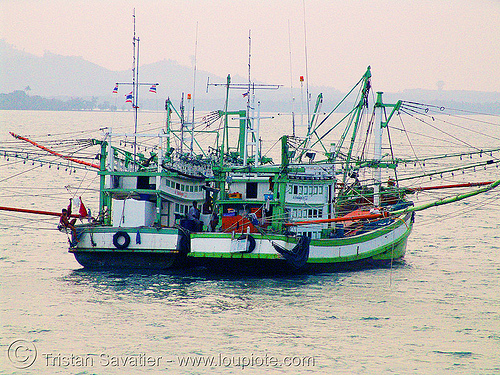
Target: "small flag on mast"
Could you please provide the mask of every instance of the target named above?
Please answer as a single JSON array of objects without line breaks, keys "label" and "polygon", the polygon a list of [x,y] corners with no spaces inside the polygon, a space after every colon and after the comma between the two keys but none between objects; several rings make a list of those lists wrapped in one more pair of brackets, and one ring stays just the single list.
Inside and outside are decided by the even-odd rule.
[{"label": "small flag on mast", "polygon": [[154,84],[153,84],[149,90],[149,92],[156,93],[156,88],[157,88],[156,86],[158,85]]},{"label": "small flag on mast", "polygon": [[130,92],[130,93],[126,95],[126,103],[132,103],[133,101],[133,92]]},{"label": "small flag on mast", "polygon": [[118,84],[116,84],[113,90],[113,92],[115,95],[118,91]]},{"label": "small flag on mast", "polygon": [[246,92],[242,94],[244,98],[245,97],[249,95],[249,91]]}]

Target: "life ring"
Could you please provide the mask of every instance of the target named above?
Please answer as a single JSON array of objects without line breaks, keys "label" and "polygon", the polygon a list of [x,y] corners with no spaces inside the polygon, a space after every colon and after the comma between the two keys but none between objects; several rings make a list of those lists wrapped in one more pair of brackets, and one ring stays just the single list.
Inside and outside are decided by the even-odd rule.
[{"label": "life ring", "polygon": [[[129,246],[130,242],[130,237],[127,232],[119,231],[113,235],[113,245],[118,249],[125,249]],[[123,240],[120,239],[123,238]]]},{"label": "life ring", "polygon": [[238,239],[238,241],[241,241],[247,239],[249,244],[248,249],[242,252],[245,253],[252,253],[256,246],[256,241],[253,236],[252,236],[248,234],[242,234]]}]

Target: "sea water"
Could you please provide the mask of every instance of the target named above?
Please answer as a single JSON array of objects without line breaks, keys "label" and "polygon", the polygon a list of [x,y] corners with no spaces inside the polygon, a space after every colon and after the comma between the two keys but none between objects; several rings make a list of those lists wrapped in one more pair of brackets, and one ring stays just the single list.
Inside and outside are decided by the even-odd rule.
[{"label": "sea water", "polygon": [[[500,196],[497,190],[478,197],[417,213],[405,260],[390,267],[344,272],[282,276],[225,276],[200,269],[165,272],[92,271],[83,269],[67,251],[67,236],[56,230],[58,218],[0,211],[0,374],[120,374],[124,373],[219,374],[263,373],[290,374],[316,373],[327,374],[500,374]],[[89,208],[96,210],[97,180],[95,171],[69,171],[8,158],[0,160],[0,205],[60,212],[71,197],[80,196]],[[4,111],[0,113],[2,145],[11,140],[8,131],[44,139],[49,133],[70,139],[85,138],[84,130],[108,126],[118,130],[132,115],[117,113]],[[498,169],[492,168],[474,176],[473,181],[498,179]],[[142,116],[144,127],[162,126],[162,115]],[[275,130],[267,130],[262,126],[269,143]]]}]

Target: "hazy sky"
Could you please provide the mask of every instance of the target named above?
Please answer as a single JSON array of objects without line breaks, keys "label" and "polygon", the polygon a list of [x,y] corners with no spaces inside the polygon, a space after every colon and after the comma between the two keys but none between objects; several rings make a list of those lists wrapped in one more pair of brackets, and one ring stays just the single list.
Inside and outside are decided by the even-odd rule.
[{"label": "hazy sky", "polygon": [[252,76],[256,80],[268,83],[291,85],[290,65],[295,88],[299,86],[298,77],[305,74],[304,17],[306,27],[309,81],[311,85],[331,86],[343,90],[350,88],[364,72],[367,65],[372,65],[374,89],[382,91],[398,91],[415,88],[435,89],[438,81],[445,81],[444,89],[459,90],[500,91],[500,0],[494,0],[304,0],[295,0],[233,1],[211,0],[172,1],[129,0],[0,0],[0,38],[26,52],[42,56],[45,50],[55,54],[79,56],[112,70],[128,70],[132,64],[132,9],[136,8],[137,30],[141,46],[141,64],[171,59],[192,67],[198,23],[197,68],[225,77],[228,73],[248,76],[248,32],[252,33]]}]

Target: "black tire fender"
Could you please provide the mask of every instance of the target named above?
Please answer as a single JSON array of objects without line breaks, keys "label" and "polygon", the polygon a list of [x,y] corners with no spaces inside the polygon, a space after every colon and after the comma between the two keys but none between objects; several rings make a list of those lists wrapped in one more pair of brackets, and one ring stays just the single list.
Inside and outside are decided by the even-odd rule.
[{"label": "black tire fender", "polygon": [[248,240],[249,244],[248,250],[244,251],[244,253],[252,253],[256,246],[256,241],[254,237],[248,234],[242,234],[238,239],[238,241],[242,241],[246,239]]},{"label": "black tire fender", "polygon": [[[113,245],[118,249],[125,249],[129,246],[130,242],[130,238],[129,234],[123,231],[117,231],[113,236]],[[120,238],[123,237],[123,243],[121,243]]]}]

